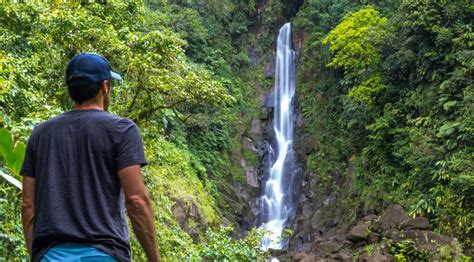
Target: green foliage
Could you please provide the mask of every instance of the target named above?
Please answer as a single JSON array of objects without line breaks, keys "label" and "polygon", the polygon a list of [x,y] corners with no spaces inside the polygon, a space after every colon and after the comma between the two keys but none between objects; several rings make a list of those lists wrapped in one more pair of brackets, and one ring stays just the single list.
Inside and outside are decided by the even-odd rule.
[{"label": "green foliage", "polygon": [[[26,247],[23,236],[20,213],[19,211],[21,207],[21,195],[18,189],[2,178],[0,178],[0,253],[2,254],[2,258],[6,261],[28,261]],[[0,166],[0,172],[4,172],[6,171]]]},{"label": "green foliage", "polygon": [[328,66],[344,69],[351,77],[356,77],[362,74],[367,70],[375,63],[380,63],[380,56],[375,46],[380,43],[385,33],[384,27],[387,22],[387,18],[381,17],[373,6],[368,6],[346,16],[343,21],[336,26],[323,40],[323,44],[330,44],[330,50],[334,55]]},{"label": "green foliage", "polygon": [[[295,25],[309,33],[300,62],[299,83],[299,99],[305,120],[305,133],[315,140],[315,148],[307,157],[308,168],[316,173],[326,188],[333,188],[336,179],[333,174],[338,172],[351,174],[352,189],[341,192],[339,203],[347,205],[362,206],[367,210],[381,210],[390,203],[399,203],[410,209],[412,215],[425,215],[439,232],[460,238],[466,249],[472,248],[473,190],[473,131],[474,122],[472,78],[473,62],[473,34],[468,22],[472,19],[472,5],[466,1],[439,2],[435,1],[391,1],[396,3],[377,1],[372,7],[344,1],[314,1],[306,2],[295,19]],[[322,42],[329,45],[327,50]]]},{"label": "green foliage", "polygon": [[428,251],[421,251],[417,249],[413,241],[409,240],[404,240],[397,243],[392,244],[390,248],[390,252],[394,255],[397,262],[416,261],[429,261],[430,256],[429,255]]},{"label": "green foliage", "polygon": [[346,16],[343,21],[334,28],[323,40],[323,44],[329,44],[329,50],[334,54],[328,67],[340,68],[344,70],[344,83],[350,86],[349,96],[370,106],[374,104],[374,96],[385,89],[381,76],[381,56],[376,47],[382,43],[387,33],[388,29],[386,28],[387,18],[380,16],[373,6],[369,6]]},{"label": "green foliage", "polygon": [[206,170],[201,162],[197,161],[192,153],[187,150],[179,148],[174,144],[167,141],[159,137],[148,137],[145,134],[146,148],[146,153],[147,159],[150,159],[150,176],[157,178],[159,183],[153,183],[150,185],[156,192],[164,193],[169,197],[173,199],[183,199],[196,203],[200,209],[199,212],[202,216],[203,222],[208,223],[216,223],[219,217],[216,211],[216,207],[213,199],[206,190]]},{"label": "green foliage", "polygon": [[[8,103],[8,107],[3,107],[8,115],[18,117],[26,115],[34,109],[49,105],[67,108],[69,104],[63,82],[63,71],[68,60],[74,55],[80,52],[98,52],[107,57],[117,71],[124,73],[125,79],[116,93],[114,110],[118,113],[139,121],[163,116],[163,109],[170,109],[178,119],[188,115],[192,107],[202,104],[223,106],[233,101],[221,83],[213,80],[212,74],[201,67],[187,62],[183,48],[184,42],[169,30],[154,30],[143,25],[143,6],[132,2],[127,3],[113,1],[106,4],[71,4],[58,6],[47,4],[26,3],[11,5],[2,5],[0,12],[2,37],[0,41],[4,51],[0,52],[0,60],[6,65],[1,72],[3,101]],[[21,43],[17,36],[22,36]]]},{"label": "green foliage", "polygon": [[8,130],[4,128],[0,128],[0,154],[4,161],[5,166],[9,168],[14,174],[18,175],[20,171],[23,161],[25,154],[26,147],[25,144],[20,142],[13,144],[12,135]]},{"label": "green foliage", "polygon": [[[231,12],[246,5],[242,12],[247,14],[252,8],[252,3],[233,4],[218,2],[192,2],[183,10],[177,3],[156,1],[147,3],[117,1],[98,3],[74,3],[62,4],[25,2],[0,6],[0,116],[4,125],[13,131],[20,140],[25,141],[34,125],[69,109],[71,104],[65,88],[63,76],[67,61],[78,52],[97,52],[108,58],[113,68],[124,76],[124,81],[113,84],[111,112],[132,119],[140,125],[150,165],[144,171],[145,181],[153,200],[159,243],[163,258],[170,261],[199,260],[199,253],[207,239],[204,229],[216,226],[222,218],[215,199],[219,194],[218,182],[207,178],[212,168],[226,181],[227,166],[235,164],[223,161],[230,146],[232,136],[237,130],[232,126],[237,120],[238,112],[229,110],[241,93],[237,78],[231,75],[229,65],[234,56],[223,56],[234,52],[237,58],[241,50],[234,51],[232,38],[246,31],[248,20],[239,12]],[[22,239],[19,217],[19,200],[16,189],[2,180],[1,189],[5,189],[6,194],[1,196],[2,221],[10,221],[2,227],[1,253],[8,257],[26,258],[26,254]],[[193,209],[195,214],[187,218],[184,224],[175,219],[173,209],[177,201],[182,201],[186,208]],[[146,259],[136,239],[132,237],[132,251],[134,259],[140,261]],[[243,257],[254,254],[248,248],[241,252],[237,245],[235,250]],[[204,15],[207,7],[217,11],[212,16]],[[2,146],[12,148],[2,136]],[[16,153],[20,152],[21,143],[17,143]],[[14,163],[14,170],[18,170],[18,162]],[[14,158],[7,156],[10,162]]]},{"label": "green foliage", "polygon": [[231,235],[233,228],[231,227],[222,227],[217,231],[208,231],[207,235],[209,242],[204,245],[200,252],[200,257],[206,260],[215,261],[256,261],[261,259],[265,259],[265,252],[260,249],[260,243],[263,238],[265,233],[262,231],[254,228],[245,238],[237,241],[232,240]]},{"label": "green foliage", "polygon": [[3,259],[12,260],[17,258],[26,257],[26,249],[24,243],[20,214],[19,209],[21,204],[19,196],[20,192],[17,187],[13,186],[14,181],[11,180],[12,177],[7,173],[13,174],[13,179],[18,178],[21,166],[25,153],[25,146],[22,142],[13,143],[11,132],[4,128],[0,128],[0,156],[3,163],[0,167],[0,198],[0,221],[2,221],[0,228],[0,253],[3,254]]}]

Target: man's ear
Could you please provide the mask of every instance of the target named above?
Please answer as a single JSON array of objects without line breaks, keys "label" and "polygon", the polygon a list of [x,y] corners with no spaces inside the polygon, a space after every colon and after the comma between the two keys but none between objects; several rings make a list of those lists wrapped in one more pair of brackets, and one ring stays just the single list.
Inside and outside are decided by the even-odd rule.
[{"label": "man's ear", "polygon": [[109,80],[104,80],[101,84],[100,88],[103,95],[105,95],[109,94],[111,90],[111,86]]}]

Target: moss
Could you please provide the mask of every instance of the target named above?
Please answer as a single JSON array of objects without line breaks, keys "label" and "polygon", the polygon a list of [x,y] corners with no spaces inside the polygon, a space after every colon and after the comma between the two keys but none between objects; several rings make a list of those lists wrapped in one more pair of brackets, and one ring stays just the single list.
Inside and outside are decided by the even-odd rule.
[{"label": "moss", "polygon": [[205,169],[192,155],[189,151],[179,148],[174,144],[162,139],[157,139],[147,145],[147,158],[150,160],[149,175],[154,177],[158,183],[150,185],[153,189],[166,193],[169,197],[183,199],[192,199],[198,206],[204,221],[207,223],[215,223],[219,220],[219,216],[214,199],[207,191],[199,177],[205,175]]}]

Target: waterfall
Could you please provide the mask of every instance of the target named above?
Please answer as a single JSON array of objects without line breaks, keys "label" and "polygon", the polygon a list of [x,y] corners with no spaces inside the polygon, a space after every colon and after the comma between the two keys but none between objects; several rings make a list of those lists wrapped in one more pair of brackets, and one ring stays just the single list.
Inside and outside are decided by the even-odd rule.
[{"label": "waterfall", "polygon": [[269,146],[269,156],[270,165],[269,176],[266,182],[263,190],[263,194],[260,199],[262,227],[272,233],[269,237],[263,240],[262,247],[266,250],[269,248],[278,249],[282,249],[286,247],[286,241],[279,241],[289,218],[294,213],[293,186],[296,175],[295,153],[293,149],[294,125],[294,115],[293,100],[295,93],[295,53],[292,48],[291,29],[290,23],[287,23],[280,29],[277,42],[274,100],[273,130],[275,134],[275,141],[273,146]]}]

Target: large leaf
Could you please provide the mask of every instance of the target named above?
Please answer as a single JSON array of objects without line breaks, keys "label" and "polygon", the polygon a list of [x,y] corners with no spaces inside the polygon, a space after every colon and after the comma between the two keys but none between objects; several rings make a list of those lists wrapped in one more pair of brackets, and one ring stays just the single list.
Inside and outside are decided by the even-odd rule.
[{"label": "large leaf", "polygon": [[3,154],[7,151],[12,149],[13,147],[13,142],[11,134],[8,130],[4,128],[0,128],[0,152]]},{"label": "large leaf", "polygon": [[0,176],[2,176],[4,178],[9,182],[21,190],[22,190],[22,183],[18,180],[12,176],[9,175],[5,173],[0,169]]},{"label": "large leaf", "polygon": [[19,174],[25,155],[26,148],[25,144],[21,143],[17,143],[12,153],[15,159],[13,164],[11,167],[12,171],[16,174]]}]

